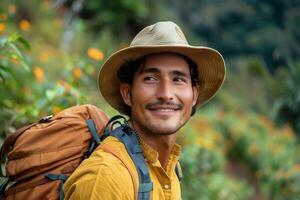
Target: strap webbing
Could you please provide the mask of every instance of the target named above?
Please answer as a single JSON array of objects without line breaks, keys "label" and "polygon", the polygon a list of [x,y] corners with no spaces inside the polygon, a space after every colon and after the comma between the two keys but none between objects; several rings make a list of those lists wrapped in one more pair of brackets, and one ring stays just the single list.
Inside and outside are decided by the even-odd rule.
[{"label": "strap webbing", "polygon": [[49,179],[54,181],[55,180],[61,180],[59,192],[59,200],[63,200],[64,199],[63,186],[64,183],[67,179],[69,177],[64,174],[50,174],[52,173],[45,175],[45,177]]},{"label": "strap webbing", "polygon": [[127,151],[135,165],[139,176],[139,180],[138,199],[141,200],[150,200],[150,193],[153,189],[153,184],[150,178],[149,170],[143,155],[142,150],[135,134],[134,133],[128,134],[126,133],[122,130],[123,126],[122,126],[113,130],[110,134],[110,135],[115,137],[119,139],[125,146],[127,150]]},{"label": "strap webbing", "polygon": [[0,197],[3,197],[4,194],[8,184],[9,184],[9,179],[8,178],[4,178],[6,179],[1,183],[0,190]]},{"label": "strap webbing", "polygon": [[89,132],[91,135],[93,139],[92,141],[91,139],[88,150],[84,153],[83,159],[85,159],[89,157],[95,149],[101,142],[101,138],[100,137],[97,133],[97,128],[96,130],[95,121],[94,123],[93,119],[89,119],[86,121],[89,131]]},{"label": "strap webbing", "polygon": [[93,120],[94,119],[89,119],[85,122],[87,122],[87,125],[92,136],[97,145],[99,145],[101,141],[100,140],[99,136],[98,136],[95,124]]},{"label": "strap webbing", "polygon": [[183,175],[181,167],[180,162],[177,162],[175,169],[176,174],[180,182],[182,181]]}]

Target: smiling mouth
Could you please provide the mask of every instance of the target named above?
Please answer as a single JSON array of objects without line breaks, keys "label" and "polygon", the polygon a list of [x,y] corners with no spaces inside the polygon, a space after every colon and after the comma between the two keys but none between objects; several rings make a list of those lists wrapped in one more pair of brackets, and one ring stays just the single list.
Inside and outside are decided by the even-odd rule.
[{"label": "smiling mouth", "polygon": [[165,116],[169,116],[173,114],[174,114],[174,112],[181,110],[183,106],[181,105],[183,104],[172,102],[156,102],[152,103],[148,103],[150,104],[146,105],[146,109],[147,109],[152,112],[159,115]]},{"label": "smiling mouth", "polygon": [[170,112],[174,112],[179,110],[182,109],[182,105],[180,104],[173,104],[175,103],[169,104],[159,104],[156,103],[152,104],[148,104],[146,107],[148,110],[153,111],[165,113]]},{"label": "smiling mouth", "polygon": [[150,111],[154,111],[165,112],[173,112],[179,110],[179,108],[149,108]]},{"label": "smiling mouth", "polygon": [[148,109],[152,114],[160,119],[166,120],[175,115],[180,108],[178,107],[171,107],[167,106],[169,107],[157,106],[152,107],[148,108]]},{"label": "smiling mouth", "polygon": [[172,112],[177,110],[175,109],[170,109],[165,108],[161,109],[154,109],[154,111],[167,112]]}]

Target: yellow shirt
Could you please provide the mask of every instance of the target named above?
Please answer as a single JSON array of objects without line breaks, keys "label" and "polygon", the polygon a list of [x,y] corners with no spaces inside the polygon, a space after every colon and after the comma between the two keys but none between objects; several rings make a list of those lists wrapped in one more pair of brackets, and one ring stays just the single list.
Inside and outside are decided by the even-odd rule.
[{"label": "yellow shirt", "polygon": [[[117,139],[113,137],[107,137],[102,143],[93,153],[88,159],[84,160],[78,168],[73,172],[64,185],[65,199],[78,200],[131,200],[137,199],[138,181],[138,175],[134,164],[127,152],[124,145]],[[158,159],[158,153],[148,145],[141,141],[141,146],[149,169],[151,180],[153,183],[153,189],[151,193],[151,200],[174,200],[181,199],[181,193],[179,180],[175,172],[175,166],[178,161],[181,147],[176,143],[169,158],[166,170],[163,169]],[[114,154],[108,153],[108,148]],[[130,176],[130,171],[134,176]]]}]

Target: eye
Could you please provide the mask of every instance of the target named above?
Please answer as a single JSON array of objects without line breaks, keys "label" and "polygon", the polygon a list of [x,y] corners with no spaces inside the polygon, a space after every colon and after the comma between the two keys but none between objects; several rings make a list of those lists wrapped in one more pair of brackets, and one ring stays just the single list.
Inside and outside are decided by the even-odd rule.
[{"label": "eye", "polygon": [[151,76],[147,76],[142,79],[146,82],[150,82],[149,83],[157,81],[157,79],[155,77]]},{"label": "eye", "polygon": [[175,77],[173,80],[174,82],[179,83],[186,83],[187,81],[185,78],[181,77]]}]

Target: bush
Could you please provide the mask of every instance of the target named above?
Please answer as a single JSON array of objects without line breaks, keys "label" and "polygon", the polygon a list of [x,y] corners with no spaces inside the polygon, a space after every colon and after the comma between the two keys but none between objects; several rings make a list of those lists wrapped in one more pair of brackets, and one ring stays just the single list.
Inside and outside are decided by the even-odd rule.
[{"label": "bush", "polygon": [[[293,130],[287,125],[282,128],[276,128],[273,122],[265,116],[249,112],[224,112],[220,109],[211,109],[203,109],[201,114],[197,114],[182,132],[180,137],[180,141],[184,148],[182,155],[182,165],[188,179],[184,179],[183,185],[184,191],[183,196],[188,199],[221,199],[247,199],[253,192],[256,186],[262,190],[264,196],[270,199],[295,199],[300,196],[300,191],[298,185],[300,184],[299,167],[299,159],[297,155],[299,151]],[[239,167],[239,163],[246,167],[248,172],[237,177],[229,176],[228,169],[228,164]],[[229,196],[218,197],[217,194],[221,194],[223,189],[226,190]],[[248,176],[254,177],[255,183],[246,182]],[[214,182],[219,183],[222,187],[209,187]]]}]

